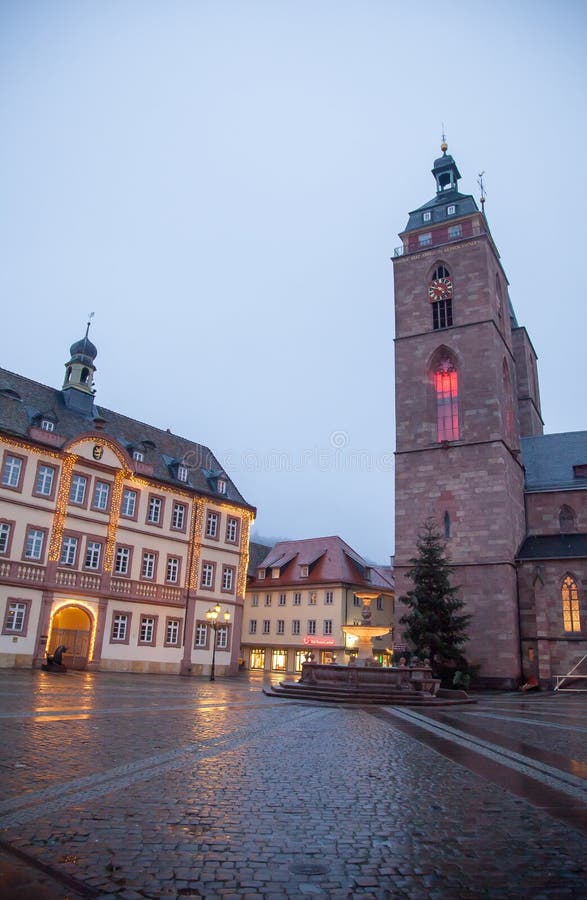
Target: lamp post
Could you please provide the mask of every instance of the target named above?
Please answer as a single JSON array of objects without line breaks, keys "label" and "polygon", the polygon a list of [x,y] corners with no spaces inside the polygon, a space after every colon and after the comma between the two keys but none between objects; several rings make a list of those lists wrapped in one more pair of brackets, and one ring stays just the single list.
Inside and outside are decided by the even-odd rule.
[{"label": "lamp post", "polygon": [[223,619],[219,621],[221,610],[220,604],[216,604],[215,606],[207,611],[205,615],[208,623],[213,632],[213,643],[212,660],[210,676],[210,681],[215,681],[215,660],[217,637],[217,632],[219,628],[227,627],[231,615],[228,611],[223,613]]}]

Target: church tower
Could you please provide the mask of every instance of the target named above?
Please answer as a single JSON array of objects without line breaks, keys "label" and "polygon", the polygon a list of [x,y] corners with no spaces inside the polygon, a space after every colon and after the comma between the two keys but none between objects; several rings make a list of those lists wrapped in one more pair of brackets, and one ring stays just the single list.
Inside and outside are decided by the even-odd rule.
[{"label": "church tower", "polygon": [[[395,294],[395,387],[396,391],[395,558],[396,594],[398,598],[413,586],[404,576],[416,551],[416,541],[426,519],[433,516],[447,542],[447,552],[456,571],[452,579],[472,616],[466,656],[480,667],[480,676],[487,685],[504,686],[518,684],[521,672],[515,555],[525,536],[524,475],[520,457],[520,435],[542,433],[534,352],[525,330],[518,327],[508,296],[508,283],[486,219],[472,196],[459,193],[460,172],[444,141],[432,170],[436,185],[435,198],[409,214],[409,220],[393,259]],[[406,608],[398,602],[398,619]],[[403,628],[396,623],[397,636]]]},{"label": "church tower", "polygon": [[94,376],[96,369],[94,362],[98,351],[88,337],[90,322],[88,323],[84,337],[70,346],[70,359],[65,365],[66,370],[64,382],[62,388],[62,396],[67,407],[81,413],[91,415],[93,408],[95,390],[94,385]]}]

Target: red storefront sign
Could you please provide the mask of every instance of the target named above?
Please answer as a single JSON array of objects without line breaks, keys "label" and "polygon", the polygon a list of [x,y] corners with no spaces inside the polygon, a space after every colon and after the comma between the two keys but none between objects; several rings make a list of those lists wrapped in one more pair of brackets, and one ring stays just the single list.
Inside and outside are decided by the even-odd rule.
[{"label": "red storefront sign", "polygon": [[329,646],[333,646],[337,643],[334,638],[326,637],[318,637],[306,636],[302,642],[306,645],[317,646],[321,646],[325,647]]}]

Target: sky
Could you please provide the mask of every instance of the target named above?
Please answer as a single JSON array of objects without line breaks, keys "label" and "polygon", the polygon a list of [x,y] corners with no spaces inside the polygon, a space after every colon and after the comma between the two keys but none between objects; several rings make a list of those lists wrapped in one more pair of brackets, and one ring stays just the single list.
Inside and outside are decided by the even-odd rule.
[{"label": "sky", "polygon": [[0,366],[60,388],[70,344],[83,335],[90,311],[95,313],[89,335],[97,347],[96,403],[209,446],[258,514],[253,536],[266,541],[338,534],[370,561],[386,563],[393,552],[394,350],[392,254],[411,211],[434,197],[432,169],[443,131],[462,175],[460,190],[478,197],[477,174],[484,172],[487,217],[502,258],[519,323],[525,325],[537,351],[545,431],[584,430],[587,375],[584,314],[587,116],[587,5],[573,0],[423,0],[416,4],[386,0],[6,0],[0,1],[0,289],[1,295]]}]

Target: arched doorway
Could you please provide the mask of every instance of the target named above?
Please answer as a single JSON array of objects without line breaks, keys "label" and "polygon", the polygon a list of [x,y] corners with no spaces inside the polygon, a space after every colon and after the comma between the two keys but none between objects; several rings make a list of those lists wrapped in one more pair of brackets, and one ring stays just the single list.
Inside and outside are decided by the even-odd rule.
[{"label": "arched doorway", "polygon": [[67,649],[63,657],[63,662],[67,668],[76,669],[85,669],[87,665],[90,642],[92,623],[89,613],[81,607],[75,606],[66,606],[55,613],[52,620],[48,652],[52,654],[59,645],[64,645]]}]

